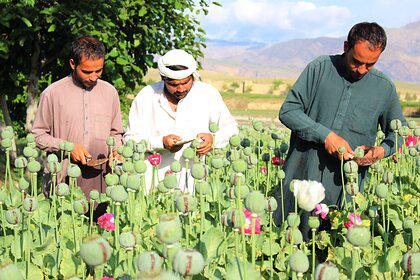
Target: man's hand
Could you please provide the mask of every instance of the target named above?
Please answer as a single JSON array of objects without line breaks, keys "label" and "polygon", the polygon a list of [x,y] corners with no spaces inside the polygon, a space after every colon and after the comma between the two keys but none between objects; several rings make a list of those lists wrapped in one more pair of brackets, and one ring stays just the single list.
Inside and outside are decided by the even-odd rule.
[{"label": "man's hand", "polygon": [[200,156],[202,156],[206,154],[212,149],[213,141],[213,137],[211,133],[201,133],[197,135],[197,138],[201,139],[204,141],[196,149]]},{"label": "man's hand", "polygon": [[184,145],[176,145],[174,144],[182,138],[178,136],[173,134],[169,134],[171,135],[164,136],[162,139],[163,144],[165,149],[169,150],[170,152],[175,153],[179,151],[183,146]]},{"label": "man's hand", "polygon": [[353,152],[347,141],[333,132],[330,132],[325,141],[324,144],[326,151],[331,155],[335,156],[340,159],[341,159],[341,154],[339,151],[340,146],[345,148],[344,155],[344,160],[348,160],[353,158],[354,157]]},{"label": "man's hand", "polygon": [[108,161],[108,165],[111,169],[114,161],[114,159],[115,159],[122,163],[124,162],[124,157],[123,159],[122,155],[118,154],[117,149],[115,149],[111,154],[110,152],[110,156]]},{"label": "man's hand", "polygon": [[364,151],[365,149],[365,154],[363,158],[355,158],[354,160],[358,165],[362,166],[366,166],[371,165],[377,161],[383,158],[384,158],[385,151],[383,147],[381,146],[360,146]]},{"label": "man's hand", "polygon": [[86,165],[87,162],[86,161],[87,158],[92,158],[92,157],[88,151],[87,151],[83,145],[79,144],[75,144],[74,146],[74,150],[71,153],[71,160],[72,158],[73,162],[80,163],[84,165]]}]

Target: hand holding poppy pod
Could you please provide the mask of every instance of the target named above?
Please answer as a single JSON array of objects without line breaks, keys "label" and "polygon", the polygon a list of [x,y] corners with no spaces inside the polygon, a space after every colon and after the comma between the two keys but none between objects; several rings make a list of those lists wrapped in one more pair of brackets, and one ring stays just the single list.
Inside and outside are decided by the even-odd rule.
[{"label": "hand holding poppy pod", "polygon": [[175,153],[179,151],[183,146],[184,145],[176,145],[176,142],[181,140],[181,137],[173,134],[171,134],[164,136],[162,139],[163,144],[165,149],[169,150],[170,152]]},{"label": "hand holding poppy pod", "polygon": [[344,155],[344,160],[348,160],[353,158],[353,151],[347,141],[333,132],[330,132],[324,142],[324,145],[327,152],[331,155],[333,155],[337,157],[337,158],[341,158],[341,153],[339,152],[339,148],[344,146],[345,150]]},{"label": "hand holding poppy pod", "polygon": [[202,139],[204,141],[197,147],[197,151],[200,156],[202,156],[206,154],[212,149],[213,145],[213,137],[211,133],[199,133],[197,136],[198,139]]},{"label": "hand holding poppy pod", "polygon": [[364,156],[361,158],[355,158],[355,162],[359,165],[371,165],[377,161],[383,158],[384,158],[385,151],[383,147],[381,146],[367,146],[363,145],[363,146],[358,147],[364,150],[365,152]]}]

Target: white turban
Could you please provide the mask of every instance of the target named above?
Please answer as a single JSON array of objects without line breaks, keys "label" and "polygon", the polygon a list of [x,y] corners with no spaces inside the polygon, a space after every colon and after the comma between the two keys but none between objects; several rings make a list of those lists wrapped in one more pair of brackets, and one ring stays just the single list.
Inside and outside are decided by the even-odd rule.
[{"label": "white turban", "polygon": [[[197,63],[193,57],[193,56],[189,54],[183,50],[175,49],[168,52],[163,56],[158,59],[158,67],[160,75],[167,78],[177,80],[183,79],[191,75],[193,75],[196,80],[200,77],[197,72]],[[187,67],[187,69],[183,70],[177,70],[179,71],[169,69],[168,66],[174,66],[179,65]]]}]

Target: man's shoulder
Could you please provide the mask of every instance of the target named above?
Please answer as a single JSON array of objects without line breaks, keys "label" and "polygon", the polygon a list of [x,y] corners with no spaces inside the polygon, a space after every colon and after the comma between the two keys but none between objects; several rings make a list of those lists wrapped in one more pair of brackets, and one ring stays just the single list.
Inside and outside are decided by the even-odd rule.
[{"label": "man's shoulder", "polygon": [[136,99],[150,97],[156,94],[160,94],[163,93],[163,81],[159,81],[159,82],[154,83],[146,86],[141,89],[138,93],[136,97]]},{"label": "man's shoulder", "polygon": [[194,86],[193,84],[194,89],[203,92],[201,91],[206,91],[206,93],[209,93],[215,95],[220,95],[219,91],[212,85],[211,84],[200,81],[194,81]]},{"label": "man's shoulder", "polygon": [[108,92],[114,95],[118,95],[116,88],[110,83],[104,80],[99,79],[97,80],[97,84],[96,86],[100,87],[101,90],[107,92],[108,94]]},{"label": "man's shoulder", "polygon": [[308,67],[316,68],[320,67],[324,67],[326,65],[332,65],[333,62],[332,61],[338,56],[336,55],[323,55],[319,56],[313,60],[308,64]]},{"label": "man's shoulder", "polygon": [[43,92],[44,95],[49,95],[58,90],[59,91],[64,87],[65,87],[71,83],[72,83],[71,77],[69,76],[67,76],[50,84]]},{"label": "man's shoulder", "polygon": [[395,86],[392,80],[386,74],[379,70],[375,68],[373,68],[369,73],[370,77],[373,79],[377,80],[387,86],[391,87],[395,87]]}]

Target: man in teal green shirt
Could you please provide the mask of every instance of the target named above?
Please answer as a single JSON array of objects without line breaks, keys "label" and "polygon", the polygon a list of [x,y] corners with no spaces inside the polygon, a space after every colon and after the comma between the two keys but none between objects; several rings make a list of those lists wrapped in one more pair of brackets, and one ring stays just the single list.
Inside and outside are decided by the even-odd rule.
[{"label": "man in teal green shirt", "polygon": [[[329,205],[340,205],[342,195],[339,147],[345,147],[344,157],[345,161],[353,158],[353,149],[359,146],[374,146],[366,153],[365,158],[372,161],[391,155],[394,151],[394,142],[395,136],[390,127],[391,120],[399,119],[405,124],[398,96],[394,84],[385,74],[373,68],[386,46],[386,35],[384,29],[376,23],[369,23],[363,22],[352,27],[344,44],[344,53],[340,55],[322,56],[309,63],[290,91],[279,113],[280,121],[292,131],[290,139],[290,146],[285,165],[284,196],[285,216],[294,209],[293,193],[288,189],[291,179],[310,180],[321,182],[325,188],[325,198],[323,202]],[[386,136],[379,146],[375,145],[378,123]],[[359,168],[361,182],[365,175],[367,168]],[[275,217],[278,224],[282,221],[281,212],[277,211]],[[280,203],[279,190],[276,195]]]}]

